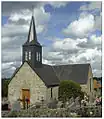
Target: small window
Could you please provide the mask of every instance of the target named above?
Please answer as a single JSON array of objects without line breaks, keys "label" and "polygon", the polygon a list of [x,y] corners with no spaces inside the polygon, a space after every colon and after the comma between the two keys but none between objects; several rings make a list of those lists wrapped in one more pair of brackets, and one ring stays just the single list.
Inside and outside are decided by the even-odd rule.
[{"label": "small window", "polygon": [[36,59],[38,62],[38,52],[36,52]]},{"label": "small window", "polygon": [[28,56],[27,50],[25,53],[25,58],[26,62],[28,59],[27,55]]},{"label": "small window", "polygon": [[39,62],[40,60],[40,54],[39,52],[38,56]]},{"label": "small window", "polygon": [[51,90],[51,98],[53,97],[52,93],[53,95],[52,91],[52,87]]},{"label": "small window", "polygon": [[29,50],[29,61],[31,58],[31,52]]}]

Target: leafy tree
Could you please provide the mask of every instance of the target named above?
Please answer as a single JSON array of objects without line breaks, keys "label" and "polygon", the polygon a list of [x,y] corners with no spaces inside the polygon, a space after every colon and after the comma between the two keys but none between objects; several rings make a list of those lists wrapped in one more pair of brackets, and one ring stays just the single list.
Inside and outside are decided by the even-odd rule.
[{"label": "leafy tree", "polygon": [[77,83],[71,80],[65,80],[60,82],[59,91],[59,100],[64,102],[68,100],[72,97],[75,99],[76,97],[81,96],[82,99],[83,95],[83,92],[81,90],[80,84]]},{"label": "leafy tree", "polygon": [[2,79],[2,97],[7,97],[8,95],[8,85],[10,81],[10,78],[6,79]]}]

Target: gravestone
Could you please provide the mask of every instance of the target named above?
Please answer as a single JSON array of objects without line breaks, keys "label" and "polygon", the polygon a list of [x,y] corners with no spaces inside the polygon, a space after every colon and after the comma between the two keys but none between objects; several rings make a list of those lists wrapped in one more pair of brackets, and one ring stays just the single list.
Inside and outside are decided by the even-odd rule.
[{"label": "gravestone", "polygon": [[68,104],[68,108],[72,109],[72,110],[80,107],[79,101],[79,97],[78,96],[75,100],[75,102],[73,98],[71,98],[71,101],[69,102],[71,102],[69,106]]},{"label": "gravestone", "polygon": [[78,96],[75,100],[75,104],[78,105],[79,105],[79,98]]},{"label": "gravestone", "polygon": [[66,100],[65,107],[67,108],[69,106],[69,102],[67,101]]},{"label": "gravestone", "polygon": [[69,106],[68,104],[68,108],[71,109],[75,108],[75,102],[72,102]]},{"label": "gravestone", "polygon": [[62,101],[58,101],[57,106],[57,108],[61,108],[62,104],[63,104]]},{"label": "gravestone", "polygon": [[69,99],[69,104],[72,104],[74,101],[73,97]]},{"label": "gravestone", "polygon": [[79,101],[80,97],[77,97],[75,100],[76,109],[77,108],[81,107],[80,106],[80,102]]},{"label": "gravestone", "polygon": [[20,111],[21,109],[20,102],[19,101],[15,101],[12,105],[12,109],[10,110],[15,111]]},{"label": "gravestone", "polygon": [[57,103],[58,103],[56,99],[53,99],[51,98],[48,103],[47,106],[48,104],[48,108],[53,108],[51,109],[57,108]]}]

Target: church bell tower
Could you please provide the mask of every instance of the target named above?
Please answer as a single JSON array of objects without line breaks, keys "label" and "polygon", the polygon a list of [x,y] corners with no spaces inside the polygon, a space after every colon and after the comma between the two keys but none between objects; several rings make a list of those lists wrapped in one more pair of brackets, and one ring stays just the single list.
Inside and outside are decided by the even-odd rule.
[{"label": "church bell tower", "polygon": [[30,64],[32,68],[41,68],[42,64],[42,47],[38,41],[37,40],[37,35],[36,35],[35,22],[33,14],[31,20],[30,25],[29,32],[27,41],[23,44],[22,49],[22,63],[26,62],[25,61],[29,63]]}]

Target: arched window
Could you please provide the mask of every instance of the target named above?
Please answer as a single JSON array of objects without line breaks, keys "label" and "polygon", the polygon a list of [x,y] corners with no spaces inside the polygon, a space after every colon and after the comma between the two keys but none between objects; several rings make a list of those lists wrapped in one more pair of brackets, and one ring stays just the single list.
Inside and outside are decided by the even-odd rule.
[{"label": "arched window", "polygon": [[29,60],[31,60],[31,51],[29,51]]},{"label": "arched window", "polygon": [[25,59],[27,62],[28,58],[28,54],[26,50],[25,52]]}]

